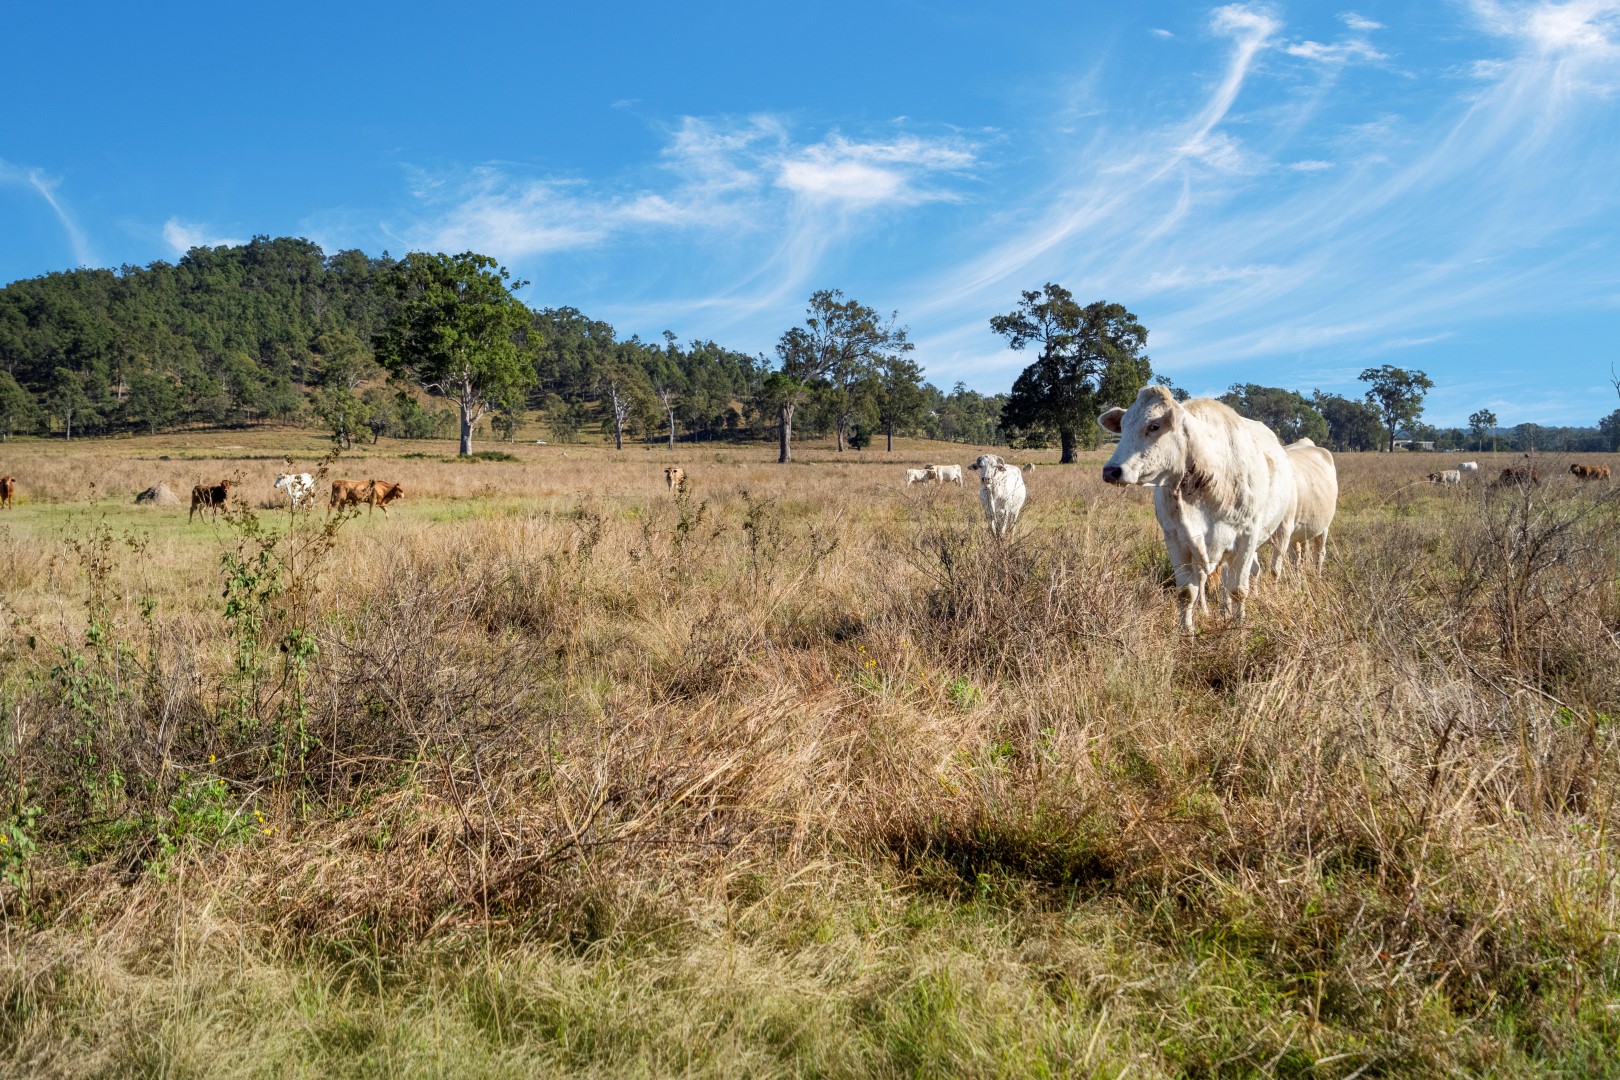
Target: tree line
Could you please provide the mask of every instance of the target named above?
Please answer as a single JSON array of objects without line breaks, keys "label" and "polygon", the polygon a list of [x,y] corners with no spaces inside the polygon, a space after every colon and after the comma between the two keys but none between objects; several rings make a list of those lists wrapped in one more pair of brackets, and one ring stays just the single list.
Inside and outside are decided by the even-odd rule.
[{"label": "tree line", "polygon": [[[882,313],[832,288],[811,294],[802,322],[783,332],[772,359],[702,340],[619,338],[613,327],[570,307],[532,308],[514,295],[523,285],[488,256],[411,253],[399,259],[346,249],[329,256],[307,239],[257,237],[245,245],[193,249],[177,262],[47,274],[0,288],[0,439],[18,433],[83,435],[271,422],[320,424],[343,446],[360,439],[459,437],[461,454],[470,454],[476,430],[509,440],[534,421],[555,441],[572,442],[593,431],[624,440],[774,439],[788,462],[795,436],[832,437],[839,452],[906,434],[982,445],[1059,446],[1064,463],[1102,438],[1094,417],[1154,381],[1188,397],[1151,368],[1145,326],[1123,304],[1082,301],[1056,282],[1022,293],[1016,308],[989,321],[1011,350],[1032,357],[1007,394],[982,395],[958,383],[947,393],[928,383],[898,313]],[[1336,451],[1392,449],[1398,435],[1446,449],[1608,450],[1620,446],[1620,409],[1592,428],[1554,428],[1528,424],[1503,432],[1488,409],[1473,414],[1468,429],[1436,429],[1421,422],[1425,394],[1434,384],[1424,373],[1386,365],[1363,371],[1364,399],[1237,383],[1220,399],[1289,440],[1307,437]]]},{"label": "tree line", "polygon": [[[570,442],[596,430],[622,440],[774,439],[785,400],[802,436],[836,435],[841,446],[865,447],[879,432],[984,444],[1005,442],[1000,418],[1005,395],[982,395],[959,384],[944,392],[925,381],[906,344],[879,364],[872,340],[835,358],[779,349],[778,363],[708,340],[620,338],[612,326],[570,307],[531,308],[513,295],[520,284],[486,256],[409,254],[399,259],[346,249],[329,256],[304,239],[257,237],[245,245],[193,249],[175,263],[66,271],[18,281],[0,289],[0,439],[14,434],[93,435],[277,422],[319,424],[343,444],[382,437],[435,438],[459,433],[465,452],[477,427],[506,440],[533,422],[555,441]],[[841,334],[876,316],[841,296],[826,305]]]}]

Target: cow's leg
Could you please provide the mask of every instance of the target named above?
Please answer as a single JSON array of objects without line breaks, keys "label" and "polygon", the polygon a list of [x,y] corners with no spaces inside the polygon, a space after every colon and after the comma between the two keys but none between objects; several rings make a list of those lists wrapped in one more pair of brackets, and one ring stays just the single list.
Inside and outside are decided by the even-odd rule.
[{"label": "cow's leg", "polygon": [[1325,531],[1311,541],[1313,542],[1317,573],[1322,574],[1325,570],[1326,547],[1329,534]]},{"label": "cow's leg", "polygon": [[1245,602],[1250,590],[1252,574],[1258,567],[1258,541],[1251,537],[1239,538],[1237,546],[1229,553],[1223,577],[1226,595],[1230,603],[1230,618],[1237,623],[1243,623],[1245,616]]}]

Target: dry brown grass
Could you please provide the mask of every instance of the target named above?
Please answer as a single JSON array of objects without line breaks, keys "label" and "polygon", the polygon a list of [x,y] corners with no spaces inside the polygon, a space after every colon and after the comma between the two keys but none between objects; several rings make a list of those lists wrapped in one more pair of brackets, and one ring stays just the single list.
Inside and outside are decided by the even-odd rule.
[{"label": "dry brown grass", "polygon": [[[1603,488],[1558,478],[1532,493],[1418,483],[1435,457],[1341,456],[1342,500],[1325,578],[1263,583],[1249,624],[1181,640],[1147,493],[1105,489],[1095,466],[1037,468],[1021,528],[1009,544],[986,535],[972,488],[902,489],[902,468],[976,453],[929,443],[778,468],[764,446],[637,451],[520,446],[516,463],[404,458],[421,444],[394,444],[334,471],[403,482],[410,494],[390,515],[341,520],[276,512],[186,528],[182,512],[135,509],[121,492],[237,473],[268,491],[284,445],[308,468],[317,440],[283,432],[227,451],[225,438],[0,448],[0,464],[22,480],[20,507],[0,518],[2,826],[38,849],[7,863],[4,1067],[27,1073],[793,1075],[1583,1072],[1611,1069],[1620,995],[1610,812],[1618,786],[1615,503]],[[673,460],[694,479],[692,497],[671,499],[661,469]]]}]

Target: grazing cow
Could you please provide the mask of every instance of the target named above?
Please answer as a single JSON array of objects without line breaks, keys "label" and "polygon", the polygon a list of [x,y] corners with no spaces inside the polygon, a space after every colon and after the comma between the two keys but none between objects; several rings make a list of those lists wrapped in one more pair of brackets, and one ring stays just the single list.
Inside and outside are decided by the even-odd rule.
[{"label": "grazing cow", "polygon": [[275,489],[285,491],[289,496],[292,508],[296,510],[302,500],[312,495],[314,490],[314,479],[310,474],[306,473],[298,474],[283,474],[278,476],[274,484]]},{"label": "grazing cow", "polygon": [[1539,469],[1535,466],[1522,464],[1504,468],[1496,482],[1498,486],[1512,484],[1524,484],[1540,485]]},{"label": "grazing cow", "polygon": [[[1241,622],[1259,547],[1271,537],[1292,537],[1296,495],[1293,467],[1288,453],[1271,430],[1212,399],[1194,399],[1180,404],[1163,386],[1144,387],[1128,410],[1116,407],[1098,417],[1102,428],[1120,435],[1119,445],[1103,469],[1103,479],[1109,484],[1154,486],[1155,509],[1173,562],[1183,631],[1194,634],[1195,609],[1218,570],[1222,572],[1223,605]],[[1279,568],[1284,552],[1278,551],[1272,566]]]},{"label": "grazing cow", "polygon": [[1306,437],[1284,446],[1294,473],[1295,496],[1291,514],[1293,525],[1287,546],[1296,552],[1303,564],[1308,565],[1313,555],[1317,571],[1321,572],[1325,566],[1326,544],[1336,509],[1338,490],[1335,461],[1332,454]]},{"label": "grazing cow", "polygon": [[1020,468],[1007,464],[1000,456],[984,454],[967,468],[980,472],[980,502],[993,535],[1005,538],[1015,526],[1026,498],[1026,490]]},{"label": "grazing cow", "polygon": [[1458,471],[1463,474],[1478,473],[1480,468],[1479,464],[1475,461],[1460,462],[1457,467]]},{"label": "grazing cow", "polygon": [[369,483],[365,500],[369,503],[368,515],[376,508],[381,508],[387,515],[387,504],[403,498],[404,490],[402,485],[373,479]]},{"label": "grazing cow", "polygon": [[917,483],[929,483],[933,477],[933,466],[929,466],[922,469],[906,469],[905,474],[905,487]]},{"label": "grazing cow", "polygon": [[0,478],[0,509],[12,509],[16,483],[14,477],[7,475]]},{"label": "grazing cow", "polygon": [[210,510],[217,512],[226,505],[230,489],[236,481],[226,480],[213,486],[197,485],[193,488],[188,519],[188,524],[200,508],[205,514]]},{"label": "grazing cow", "polygon": [[1427,480],[1434,483],[1449,484],[1460,484],[1462,476],[1461,471],[1457,469],[1449,469],[1427,474]]},{"label": "grazing cow", "polygon": [[683,494],[686,489],[686,475],[680,467],[665,467],[664,472],[668,488],[671,494]]},{"label": "grazing cow", "polygon": [[1606,465],[1571,464],[1570,471],[1577,478],[1585,480],[1606,480],[1610,478],[1610,467]]},{"label": "grazing cow", "polygon": [[960,486],[965,485],[961,466],[957,465],[933,466],[935,480],[940,483],[954,481]]}]

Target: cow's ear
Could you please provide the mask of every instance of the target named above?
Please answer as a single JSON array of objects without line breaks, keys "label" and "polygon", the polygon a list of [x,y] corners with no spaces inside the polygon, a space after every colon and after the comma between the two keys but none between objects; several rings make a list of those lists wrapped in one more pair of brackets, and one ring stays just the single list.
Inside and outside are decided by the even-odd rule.
[{"label": "cow's ear", "polygon": [[1114,407],[1099,416],[1098,421],[1101,427],[1110,432],[1116,434],[1122,433],[1122,419],[1126,410],[1119,407]]}]

